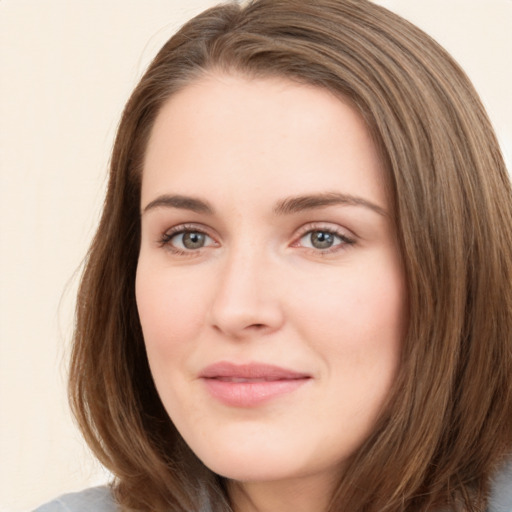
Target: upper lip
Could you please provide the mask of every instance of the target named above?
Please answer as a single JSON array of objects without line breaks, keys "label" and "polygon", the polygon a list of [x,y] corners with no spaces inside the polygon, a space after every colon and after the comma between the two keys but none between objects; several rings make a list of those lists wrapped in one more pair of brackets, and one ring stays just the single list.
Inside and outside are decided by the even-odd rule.
[{"label": "upper lip", "polygon": [[307,373],[299,372],[292,370],[269,364],[256,363],[242,364],[237,364],[225,361],[221,361],[205,367],[199,374],[199,378],[216,379],[239,379],[277,380],[305,379],[311,377]]}]

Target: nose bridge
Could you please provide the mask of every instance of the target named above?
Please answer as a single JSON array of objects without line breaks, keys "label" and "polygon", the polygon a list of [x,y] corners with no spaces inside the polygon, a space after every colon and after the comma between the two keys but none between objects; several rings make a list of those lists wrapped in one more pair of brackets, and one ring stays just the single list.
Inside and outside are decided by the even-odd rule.
[{"label": "nose bridge", "polygon": [[216,328],[231,336],[238,337],[254,332],[270,332],[276,329],[281,325],[282,317],[276,286],[274,286],[272,276],[274,272],[272,260],[263,246],[252,241],[245,241],[241,240],[226,253],[217,277],[217,285],[211,309],[211,321]]}]

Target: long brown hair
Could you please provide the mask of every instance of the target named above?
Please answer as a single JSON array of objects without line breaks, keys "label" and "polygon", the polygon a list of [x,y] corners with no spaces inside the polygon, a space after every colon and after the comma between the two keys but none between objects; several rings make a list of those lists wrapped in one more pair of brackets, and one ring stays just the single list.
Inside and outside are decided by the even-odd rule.
[{"label": "long brown hair", "polygon": [[387,406],[367,439],[352,456],[334,494],[330,509],[371,512],[424,511],[440,506],[452,510],[479,511],[484,509],[490,476],[512,449],[512,191],[492,127],[469,80],[448,54],[428,36],[398,16],[365,0],[255,0],[242,7],[234,3],[212,8],[189,22],[163,46],[126,104],[113,150],[109,184],[101,221],[89,253],[79,293],[69,389],[72,407],[88,443],[105,466],[113,472],[116,497],[126,510],[197,510],[197,496],[210,501],[211,510],[230,510],[221,479],[202,466],[181,439],[160,402],[150,374],[136,307],[134,285],[140,239],[139,198],[144,152],[155,117],[168,97],[206,72],[216,70],[253,77],[278,76],[322,87],[352,101],[363,115],[385,160],[408,289],[408,330],[403,344],[401,368]]}]

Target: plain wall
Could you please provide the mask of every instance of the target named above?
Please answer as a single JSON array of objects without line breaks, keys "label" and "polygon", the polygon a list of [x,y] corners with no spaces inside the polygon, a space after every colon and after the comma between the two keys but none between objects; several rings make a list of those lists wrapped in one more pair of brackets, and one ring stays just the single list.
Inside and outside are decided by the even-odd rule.
[{"label": "plain wall", "polygon": [[[0,512],[26,511],[60,493],[107,481],[109,475],[92,459],[70,417],[65,396],[66,369],[77,280],[76,273],[94,231],[104,194],[110,149],[123,104],[155,52],[183,22],[201,10],[218,2],[207,0],[0,0],[0,359]],[[510,169],[512,160],[512,0],[382,0],[378,2],[413,21],[441,42],[465,68],[481,95],[497,131]]]}]

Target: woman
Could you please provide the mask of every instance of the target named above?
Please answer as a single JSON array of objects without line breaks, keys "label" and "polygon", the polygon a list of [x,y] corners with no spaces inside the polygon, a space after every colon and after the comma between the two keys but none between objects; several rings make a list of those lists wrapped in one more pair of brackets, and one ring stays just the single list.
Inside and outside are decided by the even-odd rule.
[{"label": "woman", "polygon": [[[512,449],[512,196],[509,180],[490,123],[468,79],[448,55],[426,35],[391,12],[363,0],[256,0],[243,7],[231,3],[208,11],[190,21],[161,49],[125,107],[113,152],[109,186],[102,219],[90,251],[80,290],[70,382],[71,404],[88,443],[115,478],[112,490],[98,489],[66,499],[73,509],[174,510],[454,511],[511,510],[506,462]],[[57,502],[40,510],[60,510]]]}]

